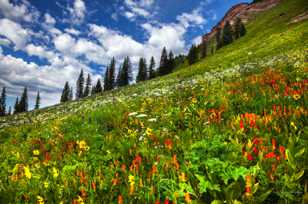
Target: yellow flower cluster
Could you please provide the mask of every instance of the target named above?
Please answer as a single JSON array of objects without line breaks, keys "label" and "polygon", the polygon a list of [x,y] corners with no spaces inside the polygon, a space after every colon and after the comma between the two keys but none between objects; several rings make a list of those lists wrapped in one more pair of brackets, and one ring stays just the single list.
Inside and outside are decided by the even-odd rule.
[{"label": "yellow flower cluster", "polygon": [[39,156],[40,155],[40,151],[36,149],[37,150],[33,150],[33,155],[35,156]]},{"label": "yellow flower cluster", "polygon": [[25,166],[24,169],[24,175],[29,179],[31,179],[32,175],[32,172],[31,174],[30,170],[28,166]]},{"label": "yellow flower cluster", "polygon": [[77,141],[78,146],[81,151],[88,151],[90,147],[87,145],[86,141],[82,140],[81,141]]}]

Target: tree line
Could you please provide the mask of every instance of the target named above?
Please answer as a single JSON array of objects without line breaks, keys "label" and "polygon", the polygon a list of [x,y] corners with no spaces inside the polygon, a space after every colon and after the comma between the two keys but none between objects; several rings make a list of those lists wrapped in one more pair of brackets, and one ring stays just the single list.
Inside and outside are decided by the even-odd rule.
[{"label": "tree line", "polygon": [[[127,55],[119,68],[116,76],[116,61],[114,57],[111,59],[110,63],[106,68],[103,78],[103,86],[100,78],[93,87],[92,84],[91,75],[89,74],[85,77],[84,71],[82,69],[76,82],[76,87],[75,98],[76,100],[107,91],[117,88],[129,85],[133,80],[132,65],[129,57]],[[176,65],[177,57],[176,58],[171,50],[169,54],[164,46],[161,56],[159,66],[157,69],[154,57],[152,56],[148,66],[146,59],[142,57],[139,59],[138,68],[138,73],[136,77],[136,83],[152,79],[158,76],[162,76],[171,73],[174,69]],[[60,101],[61,103],[74,100],[73,93],[73,89],[68,82],[66,82],[63,89]]]},{"label": "tree line", "polygon": [[[114,57],[111,60],[105,71],[103,78],[103,84],[99,78],[93,86],[90,73],[86,77],[82,69],[76,82],[76,90],[74,98],[73,87],[66,81],[63,89],[60,100],[61,103],[83,98],[128,85],[133,81],[132,67],[129,56],[126,56],[116,75],[116,61]],[[152,79],[158,76],[166,75],[174,71],[176,67],[182,64],[186,61],[191,65],[208,56],[208,41],[204,41],[198,46],[193,44],[190,49],[187,56],[179,55],[175,57],[172,51],[168,52],[165,46],[162,51],[159,65],[157,69],[154,57],[151,58],[148,66],[146,59],[141,57],[138,64],[138,73],[136,79],[136,83]],[[246,34],[246,29],[240,18],[236,18],[233,27],[229,21],[226,22],[223,28],[218,29],[215,36],[216,46],[216,50],[228,45]],[[3,87],[0,99],[0,116],[2,116],[24,112],[28,111],[28,91],[26,86],[19,100],[18,96],[12,111],[10,106],[7,111],[6,104],[6,87]],[[39,109],[41,99],[39,90],[37,93],[34,109]],[[212,55],[214,52],[212,46]]]},{"label": "tree line", "polygon": [[[27,112],[29,107],[28,100],[28,90],[25,86],[19,100],[19,97],[16,98],[13,109],[13,111],[11,106],[7,107],[9,108],[7,110],[6,103],[7,95],[6,91],[6,87],[3,87],[2,90],[0,98],[0,116],[4,116],[14,114],[25,112]],[[40,92],[38,91],[37,93],[36,100],[35,104],[34,109],[39,109],[40,107],[40,100],[41,102]]]},{"label": "tree line", "polygon": [[[224,25],[223,29],[219,28],[218,29],[215,36],[216,46],[216,50],[218,50],[221,48],[230,44],[236,40],[240,38],[246,34],[246,29],[243,23],[240,18],[236,18],[233,27],[229,21],[226,21],[225,25]],[[190,49],[187,58],[189,66],[197,62],[200,58],[202,59],[206,57],[209,53],[208,52],[208,46],[209,46],[207,41],[203,41],[201,45],[199,47],[193,44]],[[214,52],[212,48],[212,50],[212,55]]]}]

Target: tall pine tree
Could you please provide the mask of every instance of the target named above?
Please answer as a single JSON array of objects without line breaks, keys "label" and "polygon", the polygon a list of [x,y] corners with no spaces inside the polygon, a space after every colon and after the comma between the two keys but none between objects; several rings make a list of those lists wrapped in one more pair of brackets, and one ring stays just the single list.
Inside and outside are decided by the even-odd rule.
[{"label": "tall pine tree", "polygon": [[37,93],[35,106],[34,109],[36,109],[36,110],[40,108],[40,103],[41,97],[40,96],[40,92],[38,91]]},{"label": "tall pine tree", "polygon": [[174,56],[172,51],[170,51],[168,57],[168,75],[170,73],[174,70],[175,66],[175,61]]},{"label": "tall pine tree", "polygon": [[236,40],[237,39],[245,35],[246,33],[246,29],[243,23],[240,18],[237,18],[235,24],[235,30],[234,35]]},{"label": "tall pine tree", "polygon": [[68,100],[71,101],[73,100],[73,87],[71,87],[69,91],[69,93]]},{"label": "tall pine tree", "polygon": [[222,40],[222,45],[225,46],[233,42],[233,29],[229,21],[227,21],[223,29]]},{"label": "tall pine tree", "polygon": [[96,85],[95,86],[92,90],[92,95],[95,94],[101,93],[103,90],[100,79],[98,79]]},{"label": "tall pine tree", "polygon": [[129,84],[132,79],[132,70],[130,61],[129,57],[126,57],[124,60],[123,64],[120,70],[119,71],[117,79],[118,79],[117,84],[119,87],[129,85]]},{"label": "tall pine tree", "polygon": [[19,106],[19,108],[20,112],[24,112],[28,111],[28,94],[27,87],[25,87],[22,95],[18,106]]},{"label": "tall pine tree", "polygon": [[150,61],[149,70],[149,79],[152,79],[156,77],[155,65],[155,61],[153,56],[152,56]]},{"label": "tall pine tree", "polygon": [[20,112],[19,103],[19,99],[17,96],[14,107],[14,112],[12,113],[16,114]]},{"label": "tall pine tree", "polygon": [[0,116],[5,116],[6,114],[6,89],[7,88],[3,87],[2,92],[0,98]]},{"label": "tall pine tree", "polygon": [[140,58],[139,62],[138,73],[136,80],[138,82],[147,80],[147,70],[146,59],[144,58]]},{"label": "tall pine tree", "polygon": [[159,68],[158,70],[158,74],[161,76],[168,74],[168,56],[166,48],[164,47],[162,51],[160,62]]},{"label": "tall pine tree", "polygon": [[84,95],[82,96],[86,97],[90,95],[91,91],[92,84],[91,79],[91,78],[90,74],[88,74],[86,82],[85,90],[84,91]]},{"label": "tall pine tree", "polygon": [[197,47],[193,44],[190,49],[188,55],[188,61],[189,65],[191,65],[197,62],[198,60],[198,51]]},{"label": "tall pine tree", "polygon": [[203,41],[201,45],[201,58],[205,58],[207,56],[208,42],[207,41]]},{"label": "tall pine tree", "polygon": [[116,62],[114,56],[111,61],[109,66],[107,67],[104,78],[104,89],[105,91],[110,90],[112,90],[114,88],[115,82],[115,70]]},{"label": "tall pine tree", "polygon": [[82,69],[76,83],[76,99],[82,98],[84,96],[83,92],[84,94],[84,76],[83,71]]},{"label": "tall pine tree", "polygon": [[61,103],[66,102],[70,100],[70,94],[71,90],[69,84],[69,82],[66,82],[63,89],[60,101]]}]

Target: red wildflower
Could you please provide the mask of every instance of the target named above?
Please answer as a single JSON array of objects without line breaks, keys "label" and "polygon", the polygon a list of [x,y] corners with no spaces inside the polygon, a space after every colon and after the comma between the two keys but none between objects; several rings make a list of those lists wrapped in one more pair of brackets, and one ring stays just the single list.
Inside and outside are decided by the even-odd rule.
[{"label": "red wildflower", "polygon": [[176,155],[174,154],[172,159],[173,161],[174,166],[175,165],[176,170],[180,169],[179,168],[179,163],[178,163]]},{"label": "red wildflower", "polygon": [[167,197],[164,202],[164,204],[169,204],[169,199]]},{"label": "red wildflower", "polygon": [[118,204],[123,204],[123,197],[124,196],[120,195],[118,197]]},{"label": "red wildflower", "polygon": [[240,129],[244,129],[244,124],[243,120],[240,120]]},{"label": "red wildflower", "polygon": [[279,146],[279,150],[280,152],[283,156],[285,159],[285,147],[283,146]]},{"label": "red wildflower", "polygon": [[160,200],[156,200],[155,203],[156,204],[160,204]]},{"label": "red wildflower", "polygon": [[271,153],[266,154],[265,157],[266,158],[275,158],[276,156],[274,152],[269,152]]},{"label": "red wildflower", "polygon": [[95,191],[96,191],[96,185],[94,181],[92,181],[91,184],[92,189]]},{"label": "red wildflower", "polygon": [[257,156],[259,152],[259,150],[255,147],[253,147],[253,151]]},{"label": "red wildflower", "polygon": [[121,169],[124,173],[126,170],[126,165],[124,164],[121,165]]},{"label": "red wildflower", "polygon": [[173,143],[171,139],[166,139],[164,142],[166,148],[170,150],[172,149],[172,147]]},{"label": "red wildflower", "polygon": [[272,138],[272,148],[274,151],[277,147],[277,144],[275,138]]},{"label": "red wildflower", "polygon": [[249,153],[247,153],[247,159],[250,161],[254,160],[253,159],[252,155]]}]

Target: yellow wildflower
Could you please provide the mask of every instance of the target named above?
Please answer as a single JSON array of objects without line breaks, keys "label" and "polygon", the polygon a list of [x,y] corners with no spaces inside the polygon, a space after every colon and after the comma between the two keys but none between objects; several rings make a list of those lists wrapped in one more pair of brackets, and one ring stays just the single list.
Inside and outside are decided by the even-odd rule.
[{"label": "yellow wildflower", "polygon": [[43,198],[41,196],[37,196],[37,204],[44,204],[45,203]]},{"label": "yellow wildflower", "polygon": [[186,182],[186,176],[184,172],[180,172],[182,173],[179,175],[179,180],[182,182]]},{"label": "yellow wildflower", "polygon": [[291,127],[293,127],[296,131],[297,129],[297,127],[294,122],[292,122],[290,123]]},{"label": "yellow wildflower", "polygon": [[83,197],[78,196],[77,200],[78,204],[84,204],[84,202],[82,198]]},{"label": "yellow wildflower", "polygon": [[54,178],[57,178],[59,174],[59,172],[57,168],[53,167],[52,172]]},{"label": "yellow wildflower", "polygon": [[77,143],[79,147],[80,150],[85,150],[85,151],[89,150],[89,146],[87,145],[86,141],[82,140],[83,141],[77,141]]},{"label": "yellow wildflower", "polygon": [[129,179],[128,177],[130,185],[134,185],[135,183],[135,177],[133,175],[129,175]]},{"label": "yellow wildflower", "polygon": [[193,104],[198,102],[197,101],[197,100],[194,96],[191,101]]},{"label": "yellow wildflower", "polygon": [[192,203],[192,201],[190,197],[190,195],[187,191],[184,195],[184,196],[186,203]]},{"label": "yellow wildflower", "polygon": [[44,183],[43,183],[45,188],[48,188],[49,186],[49,185],[48,181],[44,181]]},{"label": "yellow wildflower", "polygon": [[294,100],[299,100],[301,97],[301,95],[299,94],[294,94],[293,97]]},{"label": "yellow wildflower", "polygon": [[29,179],[31,179],[32,175],[28,166],[25,166],[24,168],[24,172],[25,176]]},{"label": "yellow wildflower", "polygon": [[147,128],[146,130],[146,134],[147,136],[151,136],[153,134],[153,130],[151,128]]},{"label": "yellow wildflower", "polygon": [[40,151],[36,149],[37,150],[33,150],[33,155],[35,156],[39,156],[40,152]]}]

